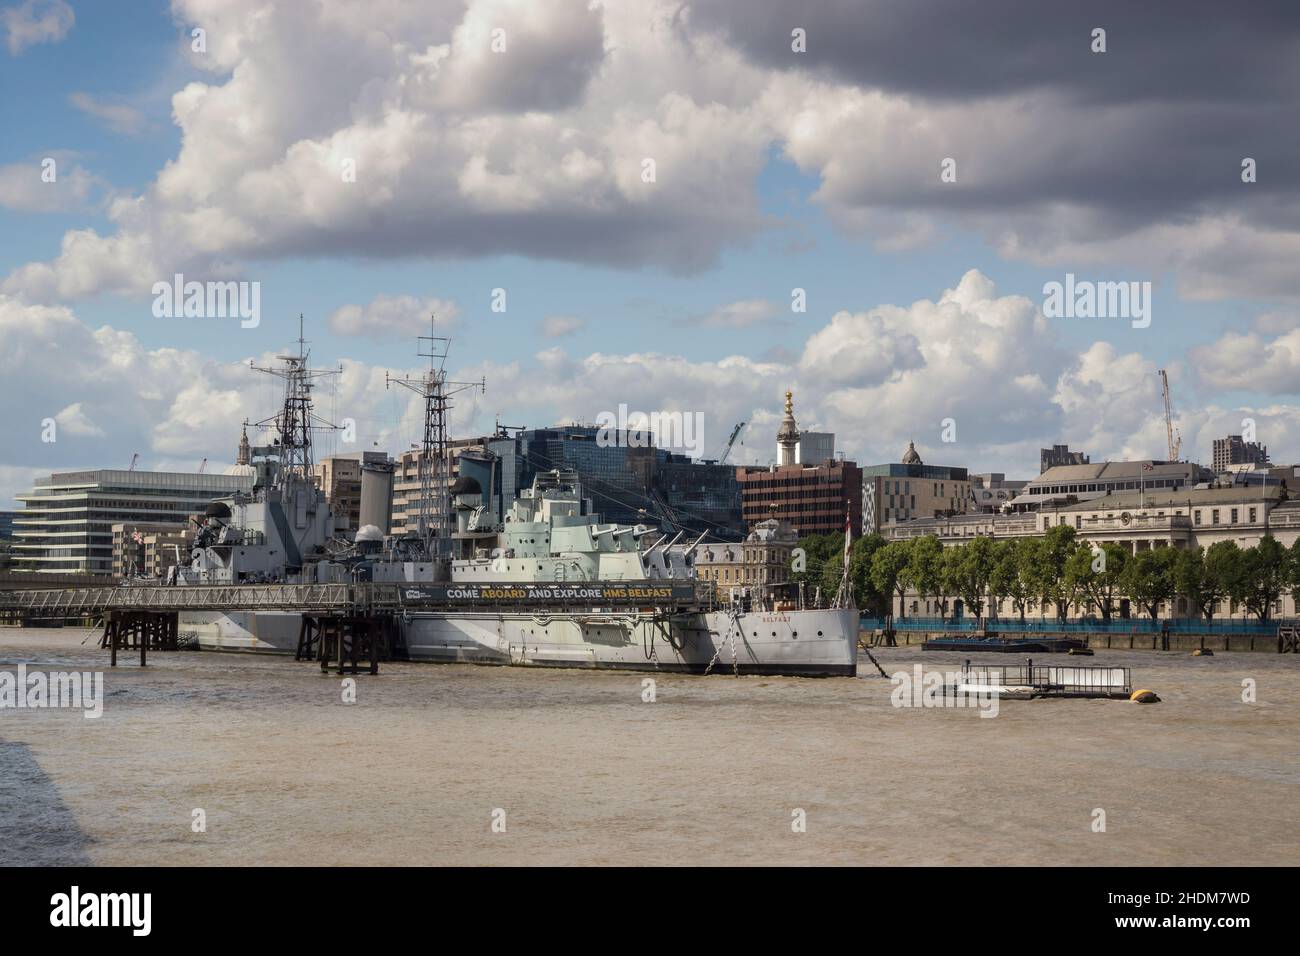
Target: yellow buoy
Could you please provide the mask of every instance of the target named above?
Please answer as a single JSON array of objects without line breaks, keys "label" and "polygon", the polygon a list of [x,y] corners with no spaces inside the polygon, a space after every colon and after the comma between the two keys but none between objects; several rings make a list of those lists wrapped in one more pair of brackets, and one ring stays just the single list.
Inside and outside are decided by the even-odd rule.
[{"label": "yellow buoy", "polygon": [[1153,703],[1160,702],[1160,699],[1156,693],[1147,689],[1134,690],[1130,697],[1131,701],[1142,703]]}]

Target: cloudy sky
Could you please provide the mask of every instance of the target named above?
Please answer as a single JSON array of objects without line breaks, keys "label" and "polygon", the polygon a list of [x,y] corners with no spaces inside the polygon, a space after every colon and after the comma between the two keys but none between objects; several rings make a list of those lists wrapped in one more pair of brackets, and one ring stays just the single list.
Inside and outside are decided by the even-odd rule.
[{"label": "cloudy sky", "polygon": [[[1208,462],[1211,441],[1250,420],[1277,460],[1300,461],[1300,95],[1300,8],[1293,3],[1151,2],[668,0],[182,0],[122,3],[9,0],[0,13],[0,508],[42,471],[127,465],[137,451],[143,468],[218,469],[232,460],[241,422],[273,413],[275,388],[247,367],[287,348],[303,314],[315,364],[342,369],[318,395],[324,415],[358,422],[354,447],[323,437],[320,450],[403,449],[419,437],[408,394],[385,389],[385,372],[415,368],[415,340],[436,312],[455,378],[488,381],[486,394],[461,401],[456,431],[594,419],[617,407],[703,413],[706,453],[716,454],[736,421],[751,421],[739,459],[768,462],[783,392],[793,388],[801,426],[836,431],[839,446],[862,464],[896,460],[911,439],[927,461],[1031,477],[1040,445],[1063,442],[1101,457],[1163,457],[1166,443],[1157,369],[1169,370],[1185,455]],[[1151,283],[1150,322],[1045,315],[1043,285],[1069,273],[1084,281]],[[187,280],[258,282],[261,320],[155,315],[153,286],[179,273]]]}]

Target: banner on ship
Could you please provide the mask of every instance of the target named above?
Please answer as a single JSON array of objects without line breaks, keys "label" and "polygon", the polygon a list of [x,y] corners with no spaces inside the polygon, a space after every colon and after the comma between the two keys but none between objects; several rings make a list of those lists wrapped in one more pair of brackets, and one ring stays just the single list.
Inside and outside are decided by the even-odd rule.
[{"label": "banner on ship", "polygon": [[694,585],[690,583],[626,582],[566,583],[525,582],[514,584],[492,583],[441,583],[402,587],[402,597],[405,604],[566,604],[579,603],[598,605],[630,604],[689,603],[695,599]]}]

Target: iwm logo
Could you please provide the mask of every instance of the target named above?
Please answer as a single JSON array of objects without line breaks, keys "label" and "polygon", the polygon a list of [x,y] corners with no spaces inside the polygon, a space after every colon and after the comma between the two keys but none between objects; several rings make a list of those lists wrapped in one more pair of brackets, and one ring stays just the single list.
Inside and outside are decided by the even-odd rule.
[{"label": "iwm logo", "polygon": [[1129,318],[1133,328],[1148,328],[1151,322],[1151,281],[1108,282],[1076,281],[1074,273],[1067,273],[1064,283],[1051,281],[1043,285],[1043,313],[1050,318]]},{"label": "iwm logo", "polygon": [[184,280],[183,274],[174,274],[173,282],[159,281],[150,290],[155,297],[152,309],[153,316],[160,318],[190,317],[199,318],[215,318],[238,317],[242,328],[256,328],[260,323],[260,282],[252,281],[201,282]]}]

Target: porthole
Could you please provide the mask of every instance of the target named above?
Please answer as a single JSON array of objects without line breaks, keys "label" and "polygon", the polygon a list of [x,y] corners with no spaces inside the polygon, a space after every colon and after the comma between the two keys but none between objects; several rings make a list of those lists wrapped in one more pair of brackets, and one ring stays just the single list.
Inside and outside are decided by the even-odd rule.
[{"label": "porthole", "polygon": [[819,637],[822,636],[823,636],[823,632],[819,630],[817,633]]}]

